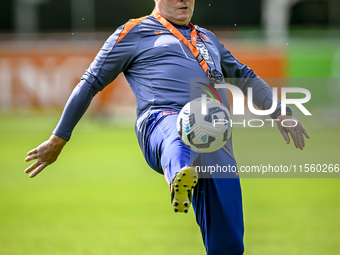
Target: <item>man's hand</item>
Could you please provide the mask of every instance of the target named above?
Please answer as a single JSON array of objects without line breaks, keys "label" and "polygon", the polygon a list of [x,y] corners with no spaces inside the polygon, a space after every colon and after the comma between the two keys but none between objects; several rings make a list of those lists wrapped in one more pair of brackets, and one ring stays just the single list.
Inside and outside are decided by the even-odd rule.
[{"label": "man's hand", "polygon": [[[302,151],[305,146],[305,143],[304,136],[309,139],[310,137],[301,123],[297,120],[291,116],[287,115],[281,115],[276,118],[279,120],[277,123],[279,129],[287,144],[289,144],[290,141],[289,132],[294,142],[296,148],[300,148]],[[281,124],[283,120],[285,126],[291,126],[289,127],[285,127]],[[297,125],[294,127],[292,126]]]},{"label": "man's hand", "polygon": [[57,136],[53,135],[52,135],[49,140],[48,140],[44,142],[36,148],[32,150],[27,153],[28,157],[24,158],[26,162],[37,159],[37,161],[35,162],[29,167],[25,169],[25,173],[31,173],[29,172],[34,171],[28,176],[32,178],[34,177],[38,174],[47,166],[55,162],[67,141]]}]

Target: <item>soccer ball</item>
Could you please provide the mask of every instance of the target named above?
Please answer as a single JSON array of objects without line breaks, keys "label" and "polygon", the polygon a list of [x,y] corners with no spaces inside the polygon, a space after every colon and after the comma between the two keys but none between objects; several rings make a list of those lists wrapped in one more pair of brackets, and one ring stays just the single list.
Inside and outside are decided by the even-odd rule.
[{"label": "soccer ball", "polygon": [[179,113],[177,121],[177,130],[182,141],[185,145],[191,148],[191,149],[200,153],[209,153],[217,150],[223,147],[231,136],[231,128],[230,123],[231,117],[228,109],[218,101],[214,101],[210,98],[205,98],[206,102],[206,107],[203,106],[206,114],[202,114],[202,107],[205,103],[202,98],[197,98],[186,104]]}]

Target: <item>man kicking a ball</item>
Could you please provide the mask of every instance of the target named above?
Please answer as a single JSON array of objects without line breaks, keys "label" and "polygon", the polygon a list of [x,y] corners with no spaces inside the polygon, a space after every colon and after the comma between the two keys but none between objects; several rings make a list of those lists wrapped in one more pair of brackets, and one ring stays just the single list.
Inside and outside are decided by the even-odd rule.
[{"label": "man kicking a ball", "polygon": [[[176,122],[178,113],[184,105],[190,101],[190,78],[210,79],[211,82],[221,81],[222,77],[248,79],[247,84],[240,82],[234,84],[245,92],[250,85],[253,89],[254,103],[262,109],[270,109],[272,102],[272,92],[268,85],[263,81],[250,69],[235,59],[210,31],[190,24],[194,9],[194,0],[155,0],[155,8],[151,15],[131,20],[117,29],[104,44],[94,60],[84,74],[68,100],[60,120],[50,139],[28,153],[26,161],[37,160],[24,171],[33,177],[40,173],[45,167],[54,162],[69,139],[74,128],[87,109],[93,97],[115,79],[123,71],[137,100],[137,111],[136,132],[141,149],[149,166],[164,176],[171,188],[172,205],[175,211],[186,212],[192,203],[208,255],[244,254],[243,237],[244,230],[240,182],[238,176],[231,178],[199,178],[192,165],[225,165],[236,166],[232,148],[232,139],[221,149],[209,154],[199,154],[190,160],[190,149],[180,141],[176,128]],[[286,128],[278,123],[278,127],[287,143],[289,143],[289,132],[296,146],[302,150],[305,144],[303,135],[309,137],[302,125],[298,121],[295,127]],[[278,105],[271,117],[282,120],[289,119],[296,121],[291,115],[291,110],[287,109],[288,115],[281,115],[281,105],[278,101]],[[221,91],[220,95],[224,105],[229,106],[226,91]]]}]

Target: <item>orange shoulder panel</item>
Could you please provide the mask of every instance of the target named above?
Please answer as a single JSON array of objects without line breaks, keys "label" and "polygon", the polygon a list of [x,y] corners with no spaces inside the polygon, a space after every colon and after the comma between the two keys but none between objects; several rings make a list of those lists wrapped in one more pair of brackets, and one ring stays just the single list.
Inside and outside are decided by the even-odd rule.
[{"label": "orange shoulder panel", "polygon": [[145,16],[137,19],[132,19],[128,22],[125,24],[124,28],[120,34],[119,38],[117,39],[116,44],[121,40],[122,40],[127,33],[135,26],[147,18],[149,16]]}]

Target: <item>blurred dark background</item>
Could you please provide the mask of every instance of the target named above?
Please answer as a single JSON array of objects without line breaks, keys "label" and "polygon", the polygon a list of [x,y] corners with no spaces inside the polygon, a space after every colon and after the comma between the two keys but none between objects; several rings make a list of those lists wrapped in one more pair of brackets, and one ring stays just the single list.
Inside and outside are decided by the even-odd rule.
[{"label": "blurred dark background", "polygon": [[[113,30],[124,23],[131,18],[136,18],[150,14],[154,6],[154,0],[1,0],[0,17],[0,32],[68,32],[74,30],[96,31],[103,30]],[[196,1],[196,7],[194,16],[192,21],[201,26],[211,28],[220,28],[236,26],[261,28],[262,24],[262,16],[264,4],[266,0],[239,0],[235,1],[227,0],[210,0],[208,1]],[[339,0],[277,0],[289,2],[289,23],[290,27],[310,27],[315,28],[340,27]]]}]

